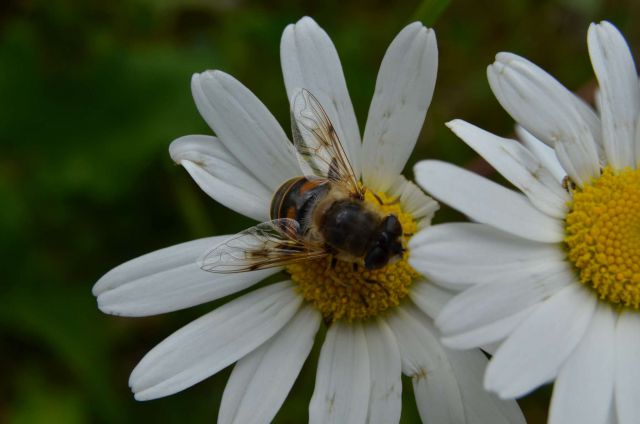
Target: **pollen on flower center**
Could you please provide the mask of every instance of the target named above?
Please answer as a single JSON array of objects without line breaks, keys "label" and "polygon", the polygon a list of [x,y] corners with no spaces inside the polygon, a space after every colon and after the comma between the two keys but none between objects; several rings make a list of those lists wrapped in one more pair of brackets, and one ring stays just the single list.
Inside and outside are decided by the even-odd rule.
[{"label": "pollen on flower center", "polygon": [[566,217],[566,236],[565,241],[569,249],[569,258],[579,271],[580,281],[592,287],[600,298],[621,306],[640,309],[640,208],[640,170],[629,170],[615,171],[607,167],[600,176],[576,191],[570,206],[571,210]]},{"label": "pollen on flower center", "polygon": [[[287,269],[303,297],[320,311],[327,321],[347,320],[346,321],[362,320],[375,316],[390,308],[398,305],[409,292],[412,282],[418,275],[407,262],[408,252],[405,252],[401,259],[380,269],[368,270],[360,266],[354,269],[353,263],[340,261],[332,268],[331,258],[325,258],[302,263],[289,265]],[[395,214],[399,220],[405,234],[403,243],[406,248],[409,235],[417,232],[417,225],[412,216],[402,210],[399,203],[395,202],[383,193],[376,193],[383,202],[382,206],[372,193],[367,191],[365,201],[375,204],[386,214]]]}]

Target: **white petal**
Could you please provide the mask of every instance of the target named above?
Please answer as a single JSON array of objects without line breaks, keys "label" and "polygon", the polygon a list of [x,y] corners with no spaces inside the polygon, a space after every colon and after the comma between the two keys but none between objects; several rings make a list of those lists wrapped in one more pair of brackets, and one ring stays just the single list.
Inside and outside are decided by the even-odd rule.
[{"label": "white petal", "polygon": [[554,386],[549,415],[549,424],[561,424],[574,422],[584,424],[601,424],[606,421],[612,403],[614,380],[615,317],[608,303],[600,302],[593,317],[592,322],[581,341],[561,369]]},{"label": "white petal", "polygon": [[465,410],[467,423],[508,424],[526,424],[525,419],[518,405],[515,401],[502,400],[485,390],[482,383],[487,361],[486,357],[478,348],[468,351],[462,352],[447,350],[448,358],[457,379],[460,389]]},{"label": "white petal", "polygon": [[282,67],[288,98],[292,98],[298,89],[306,89],[318,99],[328,115],[356,173],[359,177],[361,170],[361,142],[359,129],[352,104],[348,92],[338,54],[331,40],[324,30],[310,17],[304,17],[295,24],[288,25],[283,33],[280,47]]},{"label": "white petal", "polygon": [[555,152],[552,148],[545,144],[519,125],[516,125],[515,129],[519,139],[521,140],[528,150],[534,154],[540,161],[554,176],[558,183],[562,183],[566,175],[566,173],[558,160]]},{"label": "white petal", "polygon": [[453,297],[453,293],[450,291],[432,284],[427,281],[419,281],[414,283],[409,295],[412,301],[428,316],[433,319],[437,316],[448,301]]},{"label": "white petal", "polygon": [[638,86],[638,77],[631,52],[623,36],[613,25],[606,21],[599,24],[591,24],[588,33],[588,44],[591,61],[599,83],[600,94],[599,101],[602,126],[604,148],[608,163],[618,170],[626,167],[635,167],[637,161],[640,157],[640,146],[635,146],[635,137],[636,123],[640,109],[640,90]]},{"label": "white petal", "polygon": [[229,208],[241,214],[262,222],[269,220],[269,207],[273,192],[259,180],[246,167],[242,165],[220,141],[213,136],[190,135],[174,140],[169,147],[170,154],[173,160],[184,167],[203,191],[215,200]]},{"label": "white petal", "polygon": [[377,79],[374,95],[369,111],[363,139],[363,181],[366,186],[377,191],[387,191],[395,177],[401,173],[414,147],[421,130],[434,90],[437,72],[438,54],[435,33],[418,22],[414,22],[406,27],[398,34],[389,47],[383,59]]},{"label": "white petal", "polygon": [[447,223],[429,227],[421,231],[410,240],[409,247],[410,254],[409,261],[414,268],[431,281],[443,286],[458,289],[474,284],[499,281],[510,281],[521,277],[523,269],[533,269],[547,266],[558,269],[563,269],[566,254],[559,245],[535,242],[512,235],[485,225],[473,223]]},{"label": "white petal", "polygon": [[429,225],[435,213],[439,208],[439,204],[435,200],[428,196],[416,185],[401,175],[397,175],[394,181],[386,192],[387,195],[394,199],[398,199],[403,211],[409,213],[418,224],[419,229],[423,228]]},{"label": "white petal", "polygon": [[[436,319],[436,324],[445,337],[458,336],[488,326],[512,316],[552,296],[563,288],[574,282],[572,266],[568,265],[563,269],[545,270],[541,272],[535,269],[522,269],[520,278],[509,281],[500,281],[473,286],[453,298],[443,309]],[[491,339],[481,340],[476,347],[496,341]]]},{"label": "white petal", "polygon": [[200,113],[224,145],[245,168],[251,170],[254,176],[273,192],[286,180],[300,174],[299,168],[293,146],[276,120],[260,100],[247,88],[231,76],[220,71],[207,71],[200,74],[194,74],[191,83],[193,96]]},{"label": "white petal", "polygon": [[616,327],[615,340],[615,396],[617,416],[621,424],[630,424],[640,422],[640,392],[637,387],[640,380],[640,338],[640,316],[637,311],[625,311],[620,314]]},{"label": "white petal", "polygon": [[502,398],[513,398],[521,396],[556,377],[560,367],[582,338],[592,318],[597,301],[593,293],[576,282],[565,288],[543,303],[517,327],[495,353],[490,363],[485,376],[485,388],[494,391]]},{"label": "white petal", "polygon": [[450,129],[486,160],[501,174],[528,197],[531,202],[541,211],[555,218],[564,219],[567,212],[567,203],[570,199],[567,191],[563,189],[551,172],[547,170],[537,158],[519,143],[513,140],[499,137],[461,120],[455,120],[446,124]]},{"label": "white petal", "polygon": [[220,243],[230,236],[218,236],[191,241],[159,250],[131,260],[118,266],[107,273],[94,285],[93,292],[97,299],[99,308],[105,313],[128,316],[147,316],[185,308],[217,299],[244,289],[279,271],[280,269],[262,270],[239,274],[214,274],[203,271],[195,262],[204,252]]},{"label": "white petal", "polygon": [[257,349],[238,361],[232,372],[224,392],[218,418],[218,423],[231,423],[246,424],[271,422],[285,400],[312,348],[315,336],[321,321],[321,316],[318,311],[309,306],[303,306],[288,324],[271,339]]},{"label": "white petal", "polygon": [[593,127],[584,115],[588,113],[580,105],[575,95],[571,93],[549,74],[524,58],[508,53],[499,53],[493,65],[489,66],[487,73],[491,87],[498,100],[516,121],[536,137],[555,149],[559,160],[573,181],[580,185],[599,175],[600,170],[596,135],[593,134]]},{"label": "white petal", "polygon": [[402,388],[401,375],[401,361],[399,349],[393,333],[389,327],[381,318],[373,322],[364,324],[364,330],[368,348],[371,378],[371,390],[367,423],[378,423],[382,424],[396,423],[400,420],[402,402],[401,401]]},{"label": "white petal", "polygon": [[615,405],[612,405],[612,406],[609,411],[609,413],[607,419],[604,423],[605,424],[620,424],[617,418],[617,415]]},{"label": "white petal", "polygon": [[564,236],[562,222],[545,214],[533,206],[525,196],[488,180],[473,173],[444,162],[429,160],[419,162],[414,169],[417,182],[436,198],[468,215],[472,220],[490,225],[494,227],[521,237],[536,241],[547,242],[558,242],[563,240]]},{"label": "white petal", "polygon": [[309,423],[314,424],[343,423],[362,423],[366,421],[370,392],[370,365],[368,353],[367,341],[361,323],[345,324],[339,322],[332,324],[328,331],[320,353],[315,386],[309,409]]},{"label": "white petal", "polygon": [[462,397],[456,378],[444,348],[437,339],[435,329],[426,326],[424,320],[417,318],[406,305],[397,308],[390,314],[387,321],[394,332],[401,353],[403,373],[412,377],[417,406],[423,422],[432,424],[465,423],[465,415]]},{"label": "white petal", "polygon": [[463,350],[475,348],[479,347],[485,351],[493,355],[504,339],[514,331],[538,306],[534,305],[515,313],[488,323],[484,325],[471,328],[470,330],[441,338],[442,343],[449,348]]},{"label": "white petal", "polygon": [[132,372],[129,382],[137,400],[147,400],[174,394],[199,382],[223,369],[255,349],[273,336],[294,316],[302,301],[290,282],[282,282],[259,289],[230,302],[192,322],[174,333],[148,352]]},{"label": "white petal", "polygon": [[501,342],[495,342],[497,343],[492,343],[481,347],[481,350],[491,355],[493,355],[499,346],[500,346]]},{"label": "white petal", "polygon": [[[602,127],[599,115],[597,113],[591,105],[581,98],[574,94],[573,96],[569,96],[568,99],[573,102],[576,111],[581,117],[586,125],[587,125],[596,145],[597,154],[600,164],[602,165],[605,159],[605,155],[602,137]],[[598,91],[596,88],[595,96],[598,97]],[[561,85],[560,85],[563,89],[565,88]]]}]

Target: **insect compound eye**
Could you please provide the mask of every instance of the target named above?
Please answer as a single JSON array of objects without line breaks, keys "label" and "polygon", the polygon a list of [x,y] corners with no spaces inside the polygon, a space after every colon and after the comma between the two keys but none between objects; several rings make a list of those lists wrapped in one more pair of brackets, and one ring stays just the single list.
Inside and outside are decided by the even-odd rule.
[{"label": "insect compound eye", "polygon": [[386,250],[379,246],[376,246],[368,252],[365,258],[365,268],[370,269],[376,269],[384,267],[388,261],[388,254]]},{"label": "insect compound eye", "polygon": [[395,215],[391,214],[386,217],[383,222],[383,231],[387,233],[393,238],[399,237],[402,233],[402,227],[398,219]]}]

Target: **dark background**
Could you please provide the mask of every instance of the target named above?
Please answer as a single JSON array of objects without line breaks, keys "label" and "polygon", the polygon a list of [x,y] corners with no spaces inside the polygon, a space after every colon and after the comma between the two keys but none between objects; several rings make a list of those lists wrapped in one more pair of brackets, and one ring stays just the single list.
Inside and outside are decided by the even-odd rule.
[{"label": "dark background", "polygon": [[[379,63],[390,41],[403,26],[417,18],[436,29],[440,54],[439,78],[427,122],[405,174],[411,178],[411,165],[421,158],[439,158],[491,174],[442,124],[459,116],[498,134],[512,134],[512,122],[490,92],[484,71],[497,51],[506,50],[524,55],[551,72],[571,89],[588,94],[594,82],[585,44],[588,23],[608,18],[624,32],[637,58],[640,45],[640,2],[629,0],[505,0],[490,2],[469,0],[383,1],[271,2],[221,0],[149,1],[0,0],[0,417],[0,422],[19,423],[214,422],[229,369],[188,390],[165,399],[141,403],[134,401],[127,386],[128,374],[145,352],[170,333],[215,306],[210,304],[166,315],[139,319],[117,318],[100,314],[91,293],[92,284],[105,272],[127,259],[178,242],[243,228],[251,222],[227,210],[202,194],[184,170],[171,162],[167,150],[170,141],[184,134],[210,133],[192,102],[189,85],[191,73],[217,68],[234,75],[256,93],[287,129],[288,107],[279,64],[279,39],[285,25],[308,13],[330,33],[339,52],[362,131]],[[318,344],[276,420],[283,423],[305,422],[314,380]],[[551,388],[545,387],[520,402],[530,423],[543,423]],[[410,384],[405,384],[402,422],[418,422]],[[437,221],[460,218],[446,209],[437,216]]]}]

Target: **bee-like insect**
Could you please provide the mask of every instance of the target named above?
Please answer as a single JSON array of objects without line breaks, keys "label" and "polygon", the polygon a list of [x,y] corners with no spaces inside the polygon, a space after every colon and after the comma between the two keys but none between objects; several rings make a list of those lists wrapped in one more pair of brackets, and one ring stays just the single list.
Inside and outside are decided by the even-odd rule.
[{"label": "bee-like insect", "polygon": [[[333,126],[327,114],[314,96],[306,90],[301,90],[294,98],[291,111],[293,139],[303,176],[293,178],[283,183],[273,196],[270,209],[271,221],[265,222],[240,233],[206,253],[199,262],[203,270],[219,273],[241,272],[279,266],[331,256],[334,264],[336,260],[351,262],[355,268],[362,265],[367,269],[378,269],[401,257],[404,250],[402,243],[403,230],[398,218],[392,214],[385,215],[381,210],[365,200],[366,188],[360,184]],[[374,197],[382,204],[381,200],[374,193]]]}]

